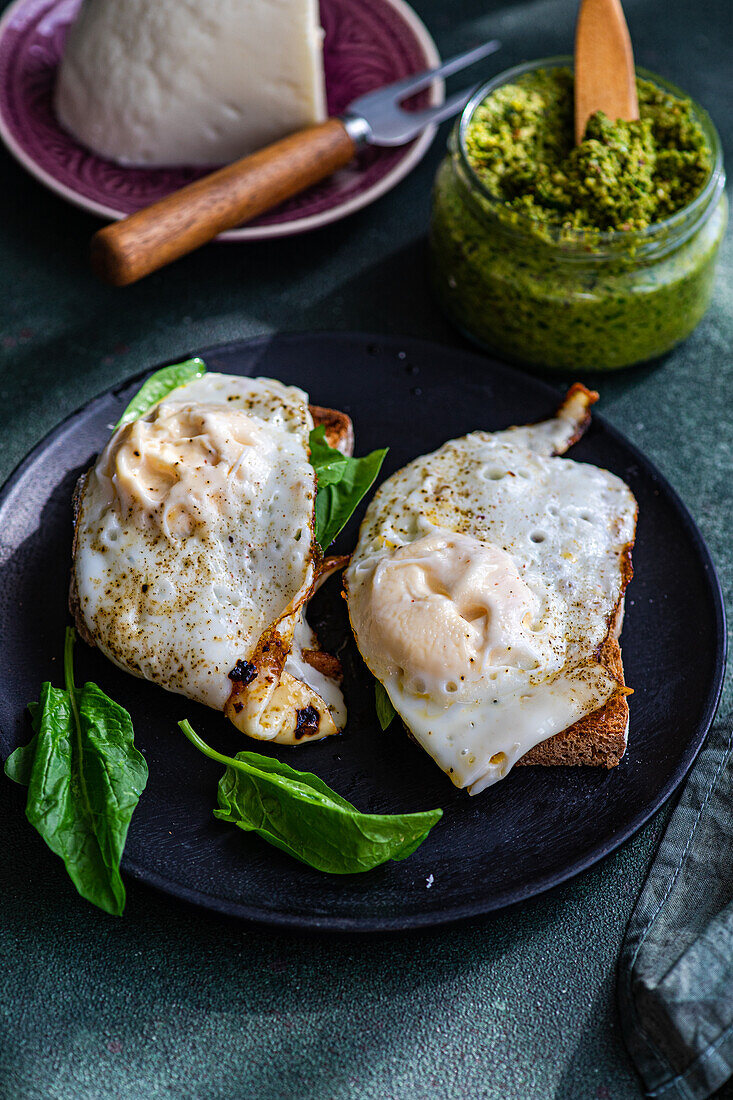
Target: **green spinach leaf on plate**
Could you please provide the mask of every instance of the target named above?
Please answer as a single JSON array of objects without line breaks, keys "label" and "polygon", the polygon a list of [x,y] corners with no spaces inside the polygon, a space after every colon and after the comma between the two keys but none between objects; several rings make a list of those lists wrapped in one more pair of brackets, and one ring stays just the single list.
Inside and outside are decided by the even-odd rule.
[{"label": "green spinach leaf on plate", "polygon": [[119,868],[131,818],[148,778],[147,764],[133,744],[133,729],[129,714],[91,681],[80,688],[75,687],[73,672],[74,630],[67,629],[64,656],[65,689],[57,689],[47,682],[42,685],[39,703],[30,705],[34,735],[29,744],[14,751],[4,764],[7,776],[28,787],[26,815],[51,850],[63,860],[69,875],[81,895],[109,913],[120,916],[125,906],[125,891]]},{"label": "green spinach leaf on plate", "polygon": [[199,358],[193,358],[186,361],[162,368],[149,377],[130,402],[116,426],[120,427],[137,420],[175,389],[206,374],[205,362]]},{"label": "green spinach leaf on plate", "polygon": [[361,458],[352,458],[329,446],[325,438],[325,427],[320,425],[310,433],[310,460],[317,474],[317,493],[315,515],[315,538],[324,551],[334,541],[374,482],[381,468],[387,449],[379,449]]},{"label": "green spinach leaf on plate", "polygon": [[404,860],[419,846],[442,815],[441,809],[418,813],[390,815],[361,813],[312,773],[300,772],[273,758],[244,751],[231,758],[218,753],[203,742],[186,720],[178,724],[188,739],[204,754],[226,766],[218,791],[219,807],[214,811],[215,817],[234,824],[243,830],[256,832],[266,841],[313,868],[333,874],[347,874],[367,871],[389,860]]},{"label": "green spinach leaf on plate", "polygon": [[375,707],[380,727],[384,731],[390,726],[397,713],[386,690],[380,681],[375,680]]}]

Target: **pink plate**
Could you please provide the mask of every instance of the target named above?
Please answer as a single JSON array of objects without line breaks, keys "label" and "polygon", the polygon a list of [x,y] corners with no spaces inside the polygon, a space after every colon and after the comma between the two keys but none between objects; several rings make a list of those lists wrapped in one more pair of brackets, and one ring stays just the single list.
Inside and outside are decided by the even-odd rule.
[{"label": "pink plate", "polygon": [[[15,0],[0,19],[0,135],[11,153],[42,183],[75,205],[106,218],[120,218],[160,198],[205,173],[200,169],[186,168],[156,169],[123,167],[90,153],[61,128],[52,109],[52,95],[57,65],[62,54],[67,31],[80,5],[80,0]],[[321,17],[325,32],[325,66],[329,115],[339,114],[355,97],[411,73],[440,63],[437,49],[426,28],[404,0],[321,0]],[[222,234],[219,240],[250,240],[292,235],[332,222],[367,205],[393,187],[422,159],[436,133],[432,128],[411,144],[400,149],[365,150],[353,165],[243,227]],[[424,103],[442,102],[443,86],[438,84],[421,98]]]}]

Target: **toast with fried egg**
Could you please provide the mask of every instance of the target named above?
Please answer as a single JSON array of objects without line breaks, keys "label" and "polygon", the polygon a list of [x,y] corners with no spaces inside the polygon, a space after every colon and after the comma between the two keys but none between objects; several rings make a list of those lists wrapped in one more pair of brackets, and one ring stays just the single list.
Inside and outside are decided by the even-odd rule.
[{"label": "toast with fried egg", "polygon": [[615,766],[624,754],[629,719],[619,640],[625,589],[630,579],[637,506],[627,485],[609,472],[561,457],[586,429],[597,394],[575,384],[551,420],[492,433],[476,431],[410,463],[382,484],[369,505],[345,580],[350,617],[359,649],[410,733],[457,785],[475,794],[505,777],[515,764]]},{"label": "toast with fried egg", "polygon": [[74,499],[74,535],[70,606],[80,635],[126,671],[222,711],[247,736],[293,745],[339,732],[346,720],[338,658],[323,652],[305,617],[306,603],[325,577],[345,564],[345,559],[325,558],[314,538],[315,474],[309,462],[309,431],[322,423],[328,445],[350,455],[353,449],[353,427],[346,413],[310,405],[304,391],[274,381],[208,373],[175,389],[139,420],[119,426],[91,469],[79,480]]}]

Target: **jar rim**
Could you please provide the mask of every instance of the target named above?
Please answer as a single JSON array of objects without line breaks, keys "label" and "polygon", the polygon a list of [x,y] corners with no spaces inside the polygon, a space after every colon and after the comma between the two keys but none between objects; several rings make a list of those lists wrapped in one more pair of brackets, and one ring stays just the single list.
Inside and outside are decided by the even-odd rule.
[{"label": "jar rim", "polygon": [[[520,233],[536,233],[538,227],[557,234],[565,246],[576,244],[585,248],[590,241],[596,249],[600,245],[636,245],[653,244],[660,237],[668,238],[687,228],[691,219],[701,216],[726,185],[722,146],[717,130],[708,112],[685,92],[670,81],[636,65],[635,70],[637,77],[650,81],[664,91],[688,100],[709,144],[713,162],[705,184],[692,201],[673,214],[642,229],[624,230],[602,230],[568,227],[547,222],[512,208],[512,224],[505,227]],[[519,64],[497,75],[478,87],[466,105],[456,125],[457,145],[461,163],[468,175],[471,184],[495,210],[509,209],[508,204],[488,188],[471,164],[466,147],[466,132],[476,110],[491,93],[527,73],[543,68],[573,67],[573,57],[569,55],[557,55]]]}]

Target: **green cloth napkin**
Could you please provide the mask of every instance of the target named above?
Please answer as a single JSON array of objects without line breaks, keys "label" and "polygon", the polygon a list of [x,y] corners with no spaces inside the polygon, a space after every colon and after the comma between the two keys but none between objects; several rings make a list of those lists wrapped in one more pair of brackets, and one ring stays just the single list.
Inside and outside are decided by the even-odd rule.
[{"label": "green cloth napkin", "polygon": [[699,757],[667,827],[658,852],[629,923],[620,958],[618,985],[619,1009],[624,1038],[649,1096],[673,1100],[706,1100],[733,1075],[733,773],[731,769],[733,734],[719,725],[714,728]]}]

